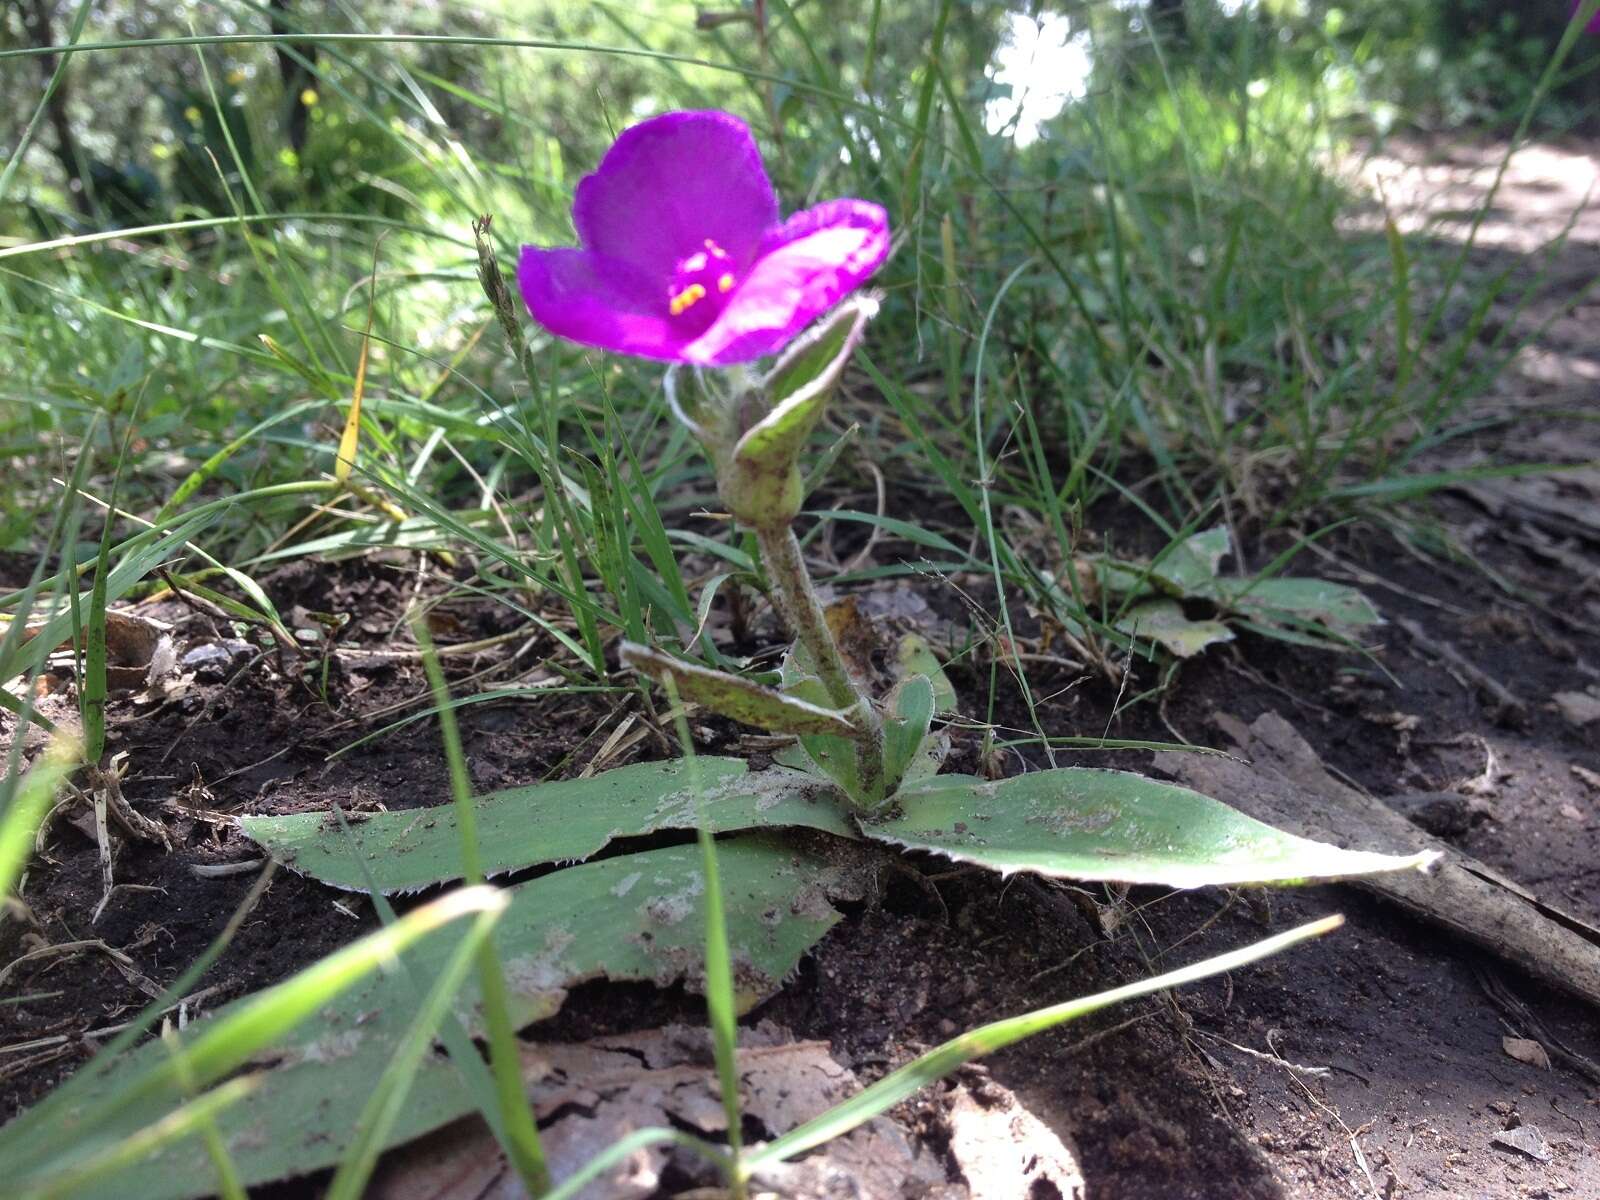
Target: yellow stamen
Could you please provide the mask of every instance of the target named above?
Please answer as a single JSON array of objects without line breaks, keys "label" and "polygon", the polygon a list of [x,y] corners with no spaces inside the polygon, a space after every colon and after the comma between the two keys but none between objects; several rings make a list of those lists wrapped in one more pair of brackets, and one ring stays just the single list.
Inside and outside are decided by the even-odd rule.
[{"label": "yellow stamen", "polygon": [[713,240],[708,238],[704,240],[704,245],[706,249],[713,256],[717,258],[723,258],[727,257],[726,252]]},{"label": "yellow stamen", "polygon": [[698,252],[683,261],[680,270],[689,273],[695,273],[704,269],[708,264],[708,259],[706,253]]},{"label": "yellow stamen", "polygon": [[725,293],[729,291],[734,285],[734,276],[730,273],[725,273],[717,280],[717,285],[720,292]]},{"label": "yellow stamen", "polygon": [[695,282],[670,298],[669,309],[672,316],[678,316],[704,298],[707,293],[705,287]]}]

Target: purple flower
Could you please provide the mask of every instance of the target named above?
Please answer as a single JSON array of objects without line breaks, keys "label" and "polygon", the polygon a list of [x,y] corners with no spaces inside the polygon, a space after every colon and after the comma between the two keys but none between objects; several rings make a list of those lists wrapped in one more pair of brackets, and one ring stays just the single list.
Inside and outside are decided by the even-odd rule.
[{"label": "purple flower", "polygon": [[[1598,11],[1585,26],[1585,31],[1591,34],[1600,33],[1600,11]],[[1575,17],[1582,6],[1582,0],[1574,0],[1571,11]]]},{"label": "purple flower", "polygon": [[829,201],[780,221],[778,203],[746,123],[724,111],[670,112],[624,130],[593,173],[579,182],[572,210],[582,249],[523,246],[518,271],[521,292],[532,317],[552,333],[586,345],[663,361],[718,366],[748,361],[779,350],[814,319],[864,282],[888,254],[889,234],[886,212],[876,204],[848,199]]}]

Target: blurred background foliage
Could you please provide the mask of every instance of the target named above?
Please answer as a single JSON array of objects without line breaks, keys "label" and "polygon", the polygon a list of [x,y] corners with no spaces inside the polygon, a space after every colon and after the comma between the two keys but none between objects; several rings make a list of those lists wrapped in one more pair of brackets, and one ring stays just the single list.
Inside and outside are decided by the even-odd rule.
[{"label": "blurred background foliage", "polygon": [[[29,204],[0,217],[13,236],[97,220],[133,224],[230,210],[229,188],[239,191],[241,166],[275,205],[390,212],[441,198],[407,190],[405,131],[444,127],[475,152],[515,156],[551,139],[587,163],[621,123],[675,104],[757,100],[737,78],[684,66],[654,72],[625,57],[489,54],[474,46],[429,44],[380,48],[242,44],[207,48],[210,78],[192,48],[176,46],[97,56],[69,75],[48,107],[48,132],[29,150]],[[1515,120],[1566,24],[1564,4],[1484,0],[1060,0],[1029,4],[955,4],[943,48],[953,78],[991,81],[1011,21],[1042,21],[1045,37],[1079,43],[1089,60],[1069,91],[1180,74],[1201,88],[1238,82],[1321,90],[1348,131],[1373,134]],[[723,9],[654,0],[625,4],[514,0],[478,6],[399,0],[378,3],[271,0],[267,3],[107,0],[93,5],[81,40],[87,42],[275,32],[400,32],[627,46],[688,58],[747,60],[750,7]],[[863,88],[908,77],[925,51],[934,4],[801,1],[792,6],[813,52],[846,80],[874,39],[878,78],[849,80]],[[73,0],[9,0],[0,10],[0,50],[63,44],[78,6]],[[0,73],[0,156],[9,156],[55,61],[12,59]],[[1589,65],[1595,52],[1581,47],[1541,117],[1546,126],[1569,128],[1592,118],[1599,96]],[[793,88],[779,81],[772,97],[797,140],[810,133]],[[914,97],[873,91],[870,100],[912,118]],[[408,82],[372,68],[373,54],[411,74]],[[224,124],[240,163],[211,161],[226,142]],[[1004,100],[1008,86],[990,82],[990,94]],[[786,20],[776,19],[771,36],[784,39]]]},{"label": "blurred background foliage", "polygon": [[[671,107],[729,107],[756,126],[787,209],[845,193],[885,202],[897,226],[898,250],[879,280],[890,298],[869,345],[875,383],[893,402],[849,412],[884,468],[926,478],[931,453],[946,491],[985,476],[989,457],[1026,435],[1038,453],[1003,458],[1012,500],[1035,521],[1059,524],[1114,488],[1125,457],[1153,479],[1140,501],[1180,526],[1230,506],[1236,529],[1303,524],[1341,484],[1390,478],[1444,436],[1471,365],[1464,354],[1422,355],[1405,340],[1410,313],[1448,268],[1339,225],[1353,201],[1333,163],[1351,146],[1470,128],[1502,132],[1519,120],[1564,28],[1565,4],[1480,0],[1072,0],[1024,3],[881,0],[498,0],[476,5],[400,0],[7,0],[0,12],[0,162],[15,163],[0,195],[0,452],[19,482],[0,502],[0,547],[30,545],[61,468],[94,412],[139,413],[124,499],[132,511],[155,512],[198,462],[260,422],[280,419],[204,473],[208,493],[325,473],[352,384],[377,261],[365,474],[386,486],[481,499],[496,487],[539,486],[554,467],[523,455],[530,410],[563,429],[621,420],[647,467],[694,472],[659,416],[659,371],[538,342],[534,377],[517,372],[477,286],[470,222],[488,212],[505,263],[521,241],[570,242],[570,190],[623,125]],[[1594,43],[1582,41],[1537,118],[1546,132],[1580,127],[1595,115]],[[241,556],[263,549],[272,533],[255,510],[228,514],[224,544]],[[1482,315],[1476,299],[1443,325],[1471,341]],[[26,52],[71,41],[85,49],[58,74],[58,55]],[[421,35],[308,42],[281,34]],[[95,435],[115,457],[120,429],[113,421]],[[975,425],[965,406],[977,390],[987,405]]]}]

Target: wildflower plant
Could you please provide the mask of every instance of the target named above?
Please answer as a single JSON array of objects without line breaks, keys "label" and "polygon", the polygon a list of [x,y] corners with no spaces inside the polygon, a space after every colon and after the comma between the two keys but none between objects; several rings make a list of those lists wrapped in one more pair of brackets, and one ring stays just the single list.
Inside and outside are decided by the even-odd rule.
[{"label": "wildflower plant", "polygon": [[[1345,850],[1284,833],[1194,791],[1129,772],[1068,767],[994,781],[941,772],[944,746],[934,718],[958,705],[954,690],[927,644],[909,637],[898,648],[899,677],[887,695],[877,697],[841,654],[793,529],[806,497],[802,459],[835,387],[879,308],[879,297],[861,290],[891,250],[889,222],[881,206],[857,199],[833,199],[783,219],[749,127],[730,113],[672,112],[630,127],[577,188],[572,212],[579,247],[523,247],[516,275],[527,311],[552,334],[593,347],[668,363],[664,383],[670,408],[710,458],[727,515],[754,535],[779,614],[795,638],[775,687],[684,659],[660,646],[623,641],[619,658],[681,699],[798,742],[761,773],[737,758],[698,758],[698,796],[688,796],[679,763],[638,763],[599,776],[478,798],[486,874],[591,857],[614,838],[690,828],[721,834],[801,826],[838,837],[926,850],[1004,871],[1025,870],[1082,880],[1179,886],[1287,882],[1417,867],[1428,859]],[[369,875],[385,891],[413,890],[456,878],[453,827],[394,812],[365,821],[355,836],[363,859],[312,814],[245,819],[244,830],[296,869],[341,886],[361,888]],[[485,290],[508,324],[512,300],[486,243],[479,242]],[[765,971],[800,952],[788,942],[770,959],[744,946]],[[723,842],[737,865],[741,840]]]},{"label": "wildflower plant", "polygon": [[[850,297],[882,263],[891,248],[887,213],[876,204],[850,199],[831,200],[780,221],[777,199],[748,126],[727,112],[672,112],[627,129],[576,191],[572,218],[583,244],[579,249],[523,247],[517,273],[529,314],[554,334],[598,348],[670,362],[668,394],[675,416],[694,434],[715,466],[719,493],[732,518],[755,533],[787,623],[799,640],[820,696],[757,688],[736,677],[688,668],[637,644],[624,647],[624,660],[659,678],[674,674],[681,692],[727,715],[777,732],[842,737],[853,743],[851,801],[868,810],[880,804],[894,782],[886,768],[884,726],[870,698],[858,690],[833,640],[791,527],[804,502],[800,455],[878,302],[871,296]],[[699,400],[682,400],[675,373],[680,367],[728,369],[718,378],[701,369]],[[746,363],[782,351],[764,375],[745,369]]]},{"label": "wildflower plant", "polygon": [[[229,1004],[205,1020],[180,1054],[155,1041],[117,1057],[193,980],[187,976],[147,1009],[116,1044],[34,1110],[0,1130],[0,1149],[25,1195],[183,1198],[260,1183],[338,1165],[331,1195],[359,1195],[379,1150],[482,1111],[531,1194],[568,1197],[630,1152],[658,1141],[687,1145],[722,1167],[735,1197],[763,1171],[857,1125],[972,1058],[1094,1009],[1242,965],[1336,926],[1333,917],[1164,976],[971,1030],[765,1145],[717,1147],[674,1129],[639,1129],[552,1190],[520,1079],[514,1031],[556,1013],[575,984],[596,978],[690,984],[707,992],[730,1130],[738,1130],[733,1018],[771,994],[840,916],[829,900],[858,897],[882,845],[925,850],[992,868],[1085,880],[1177,886],[1286,882],[1416,868],[1429,860],[1340,849],[1278,831],[1197,792],[1127,772],[1065,767],[994,781],[941,772],[943,740],[933,721],[958,702],[931,649],[912,638],[899,647],[900,679],[878,697],[841,655],[793,531],[806,497],[802,462],[835,387],[880,305],[862,289],[892,248],[885,210],[864,200],[836,199],[784,218],[748,127],[726,112],[670,113],[626,130],[575,195],[576,248],[524,247],[516,275],[528,312],[551,333],[595,348],[665,362],[669,406],[710,458],[728,516],[754,535],[779,613],[795,638],[777,688],[688,661],[658,646],[624,642],[620,658],[661,685],[679,710],[683,760],[632,764],[595,776],[471,797],[452,723],[442,720],[457,801],[434,810],[375,813],[353,826],[318,813],[241,817],[240,828],[293,871],[369,895],[391,921],[385,897],[464,879],[470,886],[441,898],[270,990]],[[760,773],[738,758],[692,755],[680,700],[798,740],[797,748]],[[514,304],[479,225],[481,278],[503,324],[515,335]],[[615,839],[694,829],[700,846],[664,845],[589,861]],[[534,866],[557,868],[497,893],[479,881]],[[470,919],[470,934],[452,943],[430,931]],[[484,1032],[493,1050],[487,1071],[468,1038]],[[0,896],[18,857],[0,853]],[[43,797],[52,785],[43,771],[23,783]],[[361,1111],[353,1129],[328,1114]],[[437,1034],[450,1057],[425,1053]]]},{"label": "wildflower plant", "polygon": [[[1415,861],[1337,851],[1256,824],[1206,798],[1120,771],[1052,771],[998,784],[938,775],[938,745],[931,732],[938,694],[951,691],[931,656],[901,655],[915,664],[881,705],[851,672],[833,636],[792,528],[805,500],[801,459],[835,386],[879,307],[878,297],[857,291],[886,258],[891,242],[887,215],[879,205],[856,199],[833,199],[780,221],[777,200],[748,126],[727,112],[668,112],[624,131],[597,167],[576,189],[572,213],[581,248],[523,247],[517,274],[528,313],[551,333],[598,348],[670,362],[664,383],[673,414],[698,440],[714,467],[719,494],[731,518],[755,534],[780,613],[795,638],[779,690],[680,660],[654,647],[624,643],[622,661],[727,717],[798,738],[804,754],[790,762],[829,781],[866,834],[1008,869],[1035,869],[1078,877],[1178,884],[1260,882],[1415,865]],[[1098,847],[1072,847],[1051,835],[1051,820],[1061,829],[1083,822],[1112,837]],[[685,366],[694,370],[692,399],[678,377]],[[764,372],[748,365],[768,354],[777,358]],[[1010,792],[1014,803],[995,809],[996,791]]]}]

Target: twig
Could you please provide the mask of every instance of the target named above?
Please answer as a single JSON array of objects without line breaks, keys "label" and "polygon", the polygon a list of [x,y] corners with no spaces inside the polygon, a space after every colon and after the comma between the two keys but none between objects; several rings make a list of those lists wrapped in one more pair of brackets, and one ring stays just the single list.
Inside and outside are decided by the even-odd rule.
[{"label": "twig", "polygon": [[23,954],[0,970],[0,986],[16,968],[29,961],[92,950],[105,954],[130,983],[153,998],[162,995],[162,989],[140,971],[135,963],[124,953],[100,939],[85,939],[76,941],[45,946]]},{"label": "twig", "polygon": [[265,864],[265,858],[257,858],[237,862],[221,864],[190,864],[189,871],[195,876],[201,878],[222,878],[258,870]]},{"label": "twig", "polygon": [[[396,650],[370,649],[357,647],[339,647],[334,650],[333,654],[341,660],[362,661],[401,662],[420,661],[422,652],[418,649]],[[524,626],[511,631],[470,642],[441,646],[435,652],[440,658],[474,654],[516,639],[529,633],[533,626]]]},{"label": "twig", "polygon": [[1475,972],[1479,985],[1488,998],[1527,1033],[1540,1043],[1550,1055],[1594,1083],[1600,1083],[1600,1065],[1573,1050],[1557,1039],[1509,989],[1496,975],[1479,967]]},{"label": "twig", "polygon": [[1281,1067],[1292,1073],[1310,1076],[1316,1078],[1324,1078],[1332,1075],[1332,1068],[1327,1066],[1312,1066],[1295,1063],[1284,1058],[1275,1051],[1271,1053],[1262,1052],[1237,1043],[1205,1030],[1197,1029],[1193,1031],[1199,1036],[1215,1043],[1226,1046],[1253,1059]]},{"label": "twig", "polygon": [[1433,639],[1416,622],[1397,616],[1396,623],[1418,647],[1442,663],[1465,686],[1474,686],[1493,701],[1491,715],[1498,722],[1518,725],[1526,724],[1528,714],[1527,705],[1503,685],[1469,660],[1450,644]]}]

